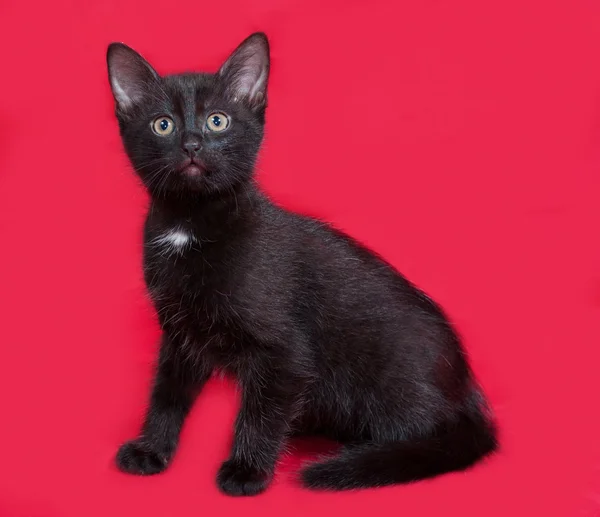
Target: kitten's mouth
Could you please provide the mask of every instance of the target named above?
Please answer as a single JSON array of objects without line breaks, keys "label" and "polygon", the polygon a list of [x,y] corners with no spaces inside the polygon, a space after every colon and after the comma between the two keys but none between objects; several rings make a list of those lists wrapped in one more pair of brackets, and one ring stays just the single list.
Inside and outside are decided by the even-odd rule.
[{"label": "kitten's mouth", "polygon": [[188,176],[192,177],[196,177],[202,175],[206,170],[205,166],[201,161],[196,158],[187,158],[182,164],[180,168],[180,172]]}]

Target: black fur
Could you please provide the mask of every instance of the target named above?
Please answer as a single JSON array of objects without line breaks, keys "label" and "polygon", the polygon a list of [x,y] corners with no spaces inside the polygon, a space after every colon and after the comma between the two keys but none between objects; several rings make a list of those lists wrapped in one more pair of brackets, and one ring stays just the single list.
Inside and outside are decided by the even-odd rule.
[{"label": "black fur", "polygon": [[[496,448],[495,431],[456,334],[437,305],[381,259],[350,238],[321,222],[285,211],[271,203],[253,183],[253,168],[263,135],[268,69],[268,44],[264,35],[254,34],[237,49],[217,74],[191,74],[160,77],[143,58],[122,44],[111,44],[108,53],[109,74],[117,103],[117,115],[125,148],[152,201],[144,230],[144,276],[163,330],[158,367],[150,404],[140,437],[122,446],[116,460],[121,471],[150,475],[164,470],[175,452],[181,427],[196,395],[216,367],[235,374],[242,389],[242,405],[236,422],[233,449],[217,475],[220,489],[229,495],[250,495],[262,492],[271,480],[278,455],[291,435],[324,435],[345,444],[340,454],[308,466],[301,474],[304,485],[316,489],[349,489],[409,482],[468,467]],[[221,133],[212,133],[205,128],[208,114],[217,111],[231,116],[231,126]],[[166,137],[155,134],[150,125],[160,115],[174,120],[175,131]],[[191,141],[195,149],[193,158],[198,167],[187,172],[188,156],[182,148]],[[182,239],[175,244],[175,230]]]}]

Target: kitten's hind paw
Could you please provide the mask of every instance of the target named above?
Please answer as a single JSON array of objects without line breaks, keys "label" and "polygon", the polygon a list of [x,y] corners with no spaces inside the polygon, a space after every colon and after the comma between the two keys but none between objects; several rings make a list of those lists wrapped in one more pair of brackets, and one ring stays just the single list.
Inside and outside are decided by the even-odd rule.
[{"label": "kitten's hind paw", "polygon": [[169,462],[169,458],[164,454],[154,449],[152,446],[140,439],[136,439],[128,442],[122,445],[117,453],[116,462],[117,466],[121,471],[132,474],[141,475],[150,475],[159,473],[165,470]]},{"label": "kitten's hind paw", "polygon": [[270,480],[270,476],[251,467],[239,463],[232,460],[228,460],[222,464],[217,476],[217,483],[221,491],[226,494],[232,496],[247,496],[256,495],[264,491],[268,485]]}]

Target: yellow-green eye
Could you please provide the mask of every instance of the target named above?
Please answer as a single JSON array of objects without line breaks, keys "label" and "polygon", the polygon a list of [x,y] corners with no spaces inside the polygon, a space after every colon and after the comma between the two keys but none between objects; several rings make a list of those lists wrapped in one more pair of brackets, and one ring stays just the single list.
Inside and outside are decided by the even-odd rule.
[{"label": "yellow-green eye", "polygon": [[173,121],[171,118],[163,116],[155,119],[152,125],[153,130],[157,135],[164,136],[170,135],[174,130],[175,126]]},{"label": "yellow-green eye", "polygon": [[206,124],[209,131],[216,132],[221,132],[225,130],[229,127],[230,121],[229,117],[225,114],[221,112],[214,112],[209,115]]}]

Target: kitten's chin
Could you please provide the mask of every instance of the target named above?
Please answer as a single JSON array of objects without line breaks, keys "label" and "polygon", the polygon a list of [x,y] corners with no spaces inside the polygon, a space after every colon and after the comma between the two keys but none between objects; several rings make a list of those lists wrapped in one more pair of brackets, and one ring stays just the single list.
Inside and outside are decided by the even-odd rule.
[{"label": "kitten's chin", "polygon": [[202,175],[207,171],[203,163],[197,158],[187,158],[179,167],[179,173],[186,177],[192,178],[196,178]]},{"label": "kitten's chin", "polygon": [[205,171],[204,168],[203,168],[198,165],[194,164],[190,164],[181,169],[181,174],[182,174],[187,177],[194,178],[195,178],[199,177],[203,175]]}]

